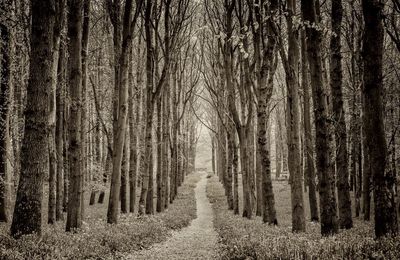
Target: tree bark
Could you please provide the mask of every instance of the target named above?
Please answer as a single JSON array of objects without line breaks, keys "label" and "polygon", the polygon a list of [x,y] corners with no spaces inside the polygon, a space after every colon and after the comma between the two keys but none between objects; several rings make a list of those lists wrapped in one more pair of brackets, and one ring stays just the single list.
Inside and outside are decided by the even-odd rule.
[{"label": "tree bark", "polygon": [[383,7],[380,1],[376,0],[362,0],[362,7],[364,16],[365,30],[363,40],[364,76],[363,74],[364,84],[362,93],[364,101],[363,106],[363,123],[365,127],[365,137],[368,148],[366,152],[370,161],[371,170],[371,174],[373,178],[374,194],[375,228],[375,234],[378,238],[387,235],[396,235],[398,231],[397,212],[396,207],[394,190],[395,180],[389,171],[385,171],[385,167],[387,160],[387,148],[384,129],[382,96],[383,84],[383,52],[384,48],[383,43],[384,39],[383,16]]},{"label": "tree bark", "polygon": [[31,27],[31,40],[30,45],[31,55],[30,60],[29,79],[27,89],[27,104],[25,112],[25,132],[22,143],[21,154],[21,169],[20,176],[11,228],[11,235],[16,238],[22,235],[36,233],[40,235],[42,230],[42,217],[43,185],[44,179],[48,172],[48,149],[47,145],[48,133],[48,124],[49,108],[47,102],[53,82],[53,65],[52,58],[54,25],[55,23],[55,13],[52,8],[55,4],[54,0],[42,1],[44,0],[32,0],[31,5],[31,12],[32,16]]},{"label": "tree bark", "polygon": [[302,77],[303,99],[304,131],[305,155],[305,168],[304,175],[307,176],[308,184],[308,192],[310,208],[310,215],[311,221],[319,222],[319,216],[317,200],[316,192],[315,175],[313,150],[312,137],[311,121],[310,108],[310,97],[309,74],[309,70],[307,58],[306,53],[306,44],[305,33],[303,30],[301,33],[301,43],[302,41],[301,50],[302,65],[301,69]]},{"label": "tree bark", "polygon": [[81,213],[82,207],[82,184],[83,180],[81,160],[81,145],[81,111],[82,101],[81,97],[82,93],[82,62],[81,58],[82,44],[82,26],[83,16],[82,14],[83,0],[68,0],[68,6],[69,10],[68,15],[68,36],[69,40],[68,49],[69,53],[68,70],[69,97],[71,102],[69,120],[69,145],[68,149],[70,169],[70,176],[67,217],[66,232],[82,227],[82,217]]},{"label": "tree bark", "polygon": [[64,142],[64,111],[65,89],[65,75],[66,53],[66,49],[63,43],[60,47],[60,53],[58,63],[58,75],[56,95],[56,136],[55,140],[57,161],[57,176],[56,199],[56,220],[64,220],[63,211],[64,187],[64,162],[63,158]]},{"label": "tree bark", "polygon": [[[1,78],[0,87],[0,222],[10,222],[11,200],[11,179],[10,158],[11,154],[10,131],[10,115],[12,87],[12,74],[11,70],[12,66],[12,37],[11,26],[2,21],[0,22],[0,37],[1,41],[0,48],[0,52],[2,55],[0,62],[0,74]],[[0,2],[0,9],[10,14],[13,2],[9,0]]]},{"label": "tree bark", "polygon": [[338,226],[336,212],[336,201],[334,195],[334,187],[332,187],[332,181],[334,177],[330,169],[331,159],[331,147],[329,141],[329,135],[328,110],[326,90],[323,83],[322,73],[321,44],[321,32],[314,26],[320,24],[317,17],[316,8],[319,8],[319,3],[314,0],[301,0],[301,7],[303,19],[313,25],[306,27],[306,40],[308,59],[310,67],[311,75],[312,94],[313,98],[316,135],[316,164],[319,177],[319,185],[321,221],[321,235],[328,236],[338,232]]}]

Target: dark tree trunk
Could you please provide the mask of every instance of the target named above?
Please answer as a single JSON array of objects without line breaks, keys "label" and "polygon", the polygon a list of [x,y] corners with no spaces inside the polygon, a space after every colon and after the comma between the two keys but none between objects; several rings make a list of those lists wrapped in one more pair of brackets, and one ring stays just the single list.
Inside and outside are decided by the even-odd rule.
[{"label": "dark tree trunk", "polygon": [[56,136],[55,140],[56,144],[57,166],[57,180],[56,195],[57,193],[56,202],[56,220],[63,220],[64,216],[63,215],[64,186],[64,158],[63,154],[64,146],[64,110],[65,88],[65,75],[66,53],[66,49],[63,43],[60,47],[60,52],[58,64],[58,75],[56,97]]},{"label": "dark tree trunk", "polygon": [[81,58],[82,42],[82,29],[83,13],[82,15],[83,0],[68,0],[68,36],[69,40],[68,47],[69,54],[68,67],[68,74],[69,96],[71,103],[69,119],[69,145],[68,149],[70,169],[70,175],[67,217],[66,231],[72,231],[73,229],[80,228],[82,224],[82,184],[83,180],[81,160],[81,126],[81,116],[82,72],[82,62]]},{"label": "dark tree trunk", "polygon": [[[1,42],[0,47],[0,52],[2,55],[0,62],[0,80],[1,78],[0,87],[0,222],[7,222],[10,220],[11,200],[11,186],[10,188],[11,178],[10,163],[9,161],[11,149],[10,136],[10,112],[12,88],[11,73],[12,53],[11,28],[3,19],[0,23],[0,38]],[[0,2],[0,9],[9,12],[12,7],[12,1],[9,0]]]},{"label": "dark tree trunk", "polygon": [[54,0],[42,1],[44,0],[31,0],[31,11],[32,17],[30,51],[31,49],[29,80],[27,90],[27,104],[25,112],[25,132],[22,143],[21,154],[21,167],[20,178],[17,193],[11,231],[12,237],[20,237],[21,235],[35,233],[40,234],[42,230],[42,217],[43,185],[44,179],[48,174],[48,147],[47,149],[49,108],[47,103],[53,82],[53,65],[52,58],[54,25],[55,23],[55,13],[52,8],[55,4]]},{"label": "dark tree trunk", "polygon": [[303,98],[304,132],[305,154],[305,166],[304,175],[307,176],[308,184],[308,192],[310,208],[310,217],[311,221],[319,221],[319,215],[316,192],[315,174],[314,163],[312,135],[311,125],[310,104],[310,97],[309,74],[309,70],[306,52],[306,46],[305,33],[303,30],[301,34],[301,39],[302,43],[301,47],[302,69],[301,67],[302,78]]},{"label": "dark tree trunk", "polygon": [[[315,26],[306,27],[306,40],[308,59],[310,67],[311,75],[312,94],[313,98],[316,135],[316,166],[319,177],[320,211],[321,213],[321,234],[325,236],[331,235],[338,232],[338,228],[336,208],[336,201],[334,196],[333,173],[330,168],[331,158],[330,132],[328,120],[328,109],[326,91],[323,82],[323,77],[321,51],[321,42],[322,38],[321,33]],[[311,24],[319,24],[316,9],[319,8],[319,3],[314,0],[301,0],[301,7],[303,19]]]},{"label": "dark tree trunk", "polygon": [[385,171],[385,166],[387,163],[387,148],[384,129],[382,96],[383,84],[383,52],[384,48],[383,44],[384,38],[383,17],[383,13],[381,1],[375,0],[363,0],[362,5],[364,17],[365,27],[363,42],[364,73],[363,77],[364,81],[363,92],[362,90],[364,100],[363,107],[364,116],[363,121],[365,128],[365,135],[368,148],[367,153],[371,168],[371,174],[373,178],[374,191],[375,235],[381,237],[387,235],[396,235],[398,231],[397,213],[394,194],[395,178],[391,175],[390,171]]},{"label": "dark tree trunk", "polygon": [[341,61],[342,63],[341,46],[341,30],[343,11],[342,0],[332,0],[331,16],[333,33],[331,37],[330,48],[331,53],[330,66],[330,70],[331,90],[333,102],[333,118],[335,126],[336,152],[337,187],[338,193],[339,222],[340,228],[348,229],[353,227],[350,194],[350,189],[348,181],[348,162],[347,141],[347,137],[345,119],[345,112],[343,106],[343,96],[342,92],[343,78]]}]

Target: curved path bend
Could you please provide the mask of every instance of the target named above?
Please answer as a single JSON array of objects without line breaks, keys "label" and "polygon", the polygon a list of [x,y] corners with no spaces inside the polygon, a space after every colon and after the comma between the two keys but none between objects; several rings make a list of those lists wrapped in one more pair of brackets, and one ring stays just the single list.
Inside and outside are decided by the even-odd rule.
[{"label": "curved path bend", "polygon": [[146,250],[136,251],[126,259],[166,259],[170,260],[179,259],[215,259],[216,246],[217,242],[217,234],[213,226],[213,212],[209,201],[206,195],[207,174],[204,173],[201,179],[197,184],[195,191],[197,214],[197,218],[193,220],[189,226],[178,231],[174,231],[171,237],[165,242],[153,245],[150,249]]}]

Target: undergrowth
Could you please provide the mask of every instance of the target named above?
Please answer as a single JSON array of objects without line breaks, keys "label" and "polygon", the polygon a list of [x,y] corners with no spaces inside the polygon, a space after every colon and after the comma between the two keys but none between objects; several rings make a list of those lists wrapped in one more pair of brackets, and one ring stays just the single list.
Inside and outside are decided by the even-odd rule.
[{"label": "undergrowth", "polygon": [[[389,238],[382,239],[378,241],[374,239],[373,234],[372,224],[355,219],[355,227],[349,230],[341,230],[339,234],[326,238],[322,238],[320,234],[320,226],[316,223],[307,223],[307,233],[292,234],[290,225],[284,224],[290,222],[286,219],[282,221],[283,224],[279,226],[270,226],[261,222],[261,217],[256,217],[250,220],[246,219],[227,210],[227,204],[222,185],[218,181],[217,177],[213,177],[208,180],[207,189],[207,194],[214,210],[214,226],[220,237],[219,244],[219,255],[221,259],[400,259],[400,238],[393,239]],[[278,208],[289,203],[284,202],[280,203],[281,198],[277,197],[277,212],[287,212],[287,209]],[[290,218],[290,213],[277,217]]]},{"label": "undergrowth", "polygon": [[170,204],[168,209],[162,213],[158,213],[152,216],[147,215],[139,217],[135,214],[121,214],[118,224],[114,225],[106,224],[104,219],[89,217],[81,230],[78,230],[74,233],[64,232],[65,223],[61,222],[53,226],[46,225],[40,238],[34,235],[25,236],[17,240],[11,238],[8,234],[9,225],[0,225],[0,259],[14,259],[18,260],[27,259],[121,259],[130,252],[147,248],[153,244],[166,240],[172,229],[175,230],[188,226],[192,220],[196,217],[196,205],[194,189],[200,178],[199,174],[190,174],[187,178],[184,183],[179,189],[178,194],[173,204]]}]

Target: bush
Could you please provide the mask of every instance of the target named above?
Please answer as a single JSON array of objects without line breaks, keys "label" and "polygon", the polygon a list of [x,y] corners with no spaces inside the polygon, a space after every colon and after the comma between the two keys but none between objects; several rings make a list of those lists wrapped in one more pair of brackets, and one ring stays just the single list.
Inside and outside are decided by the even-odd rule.
[{"label": "bush", "polygon": [[319,224],[313,223],[307,223],[307,233],[293,234],[290,226],[271,226],[263,223],[259,217],[249,220],[233,214],[232,212],[227,210],[227,204],[222,185],[218,181],[216,176],[208,180],[207,189],[207,194],[212,204],[214,212],[214,225],[220,237],[219,246],[219,254],[221,259],[400,259],[400,238],[386,238],[378,241],[373,239],[373,231],[371,225],[365,222],[355,220],[355,227],[350,230],[344,230],[334,236],[327,238],[321,238]]},{"label": "bush", "polygon": [[[112,225],[105,223],[104,219],[98,219],[88,218],[89,223],[84,223],[83,228],[74,233],[70,233],[64,232],[64,223],[58,223],[53,226],[46,226],[40,239],[35,235],[24,236],[20,239],[16,240],[7,235],[0,236],[0,259],[13,259],[17,260],[30,259],[118,259],[123,258],[123,255],[133,251],[148,248],[153,244],[166,240],[172,229],[179,229],[188,226],[192,219],[196,218],[196,208],[194,188],[201,177],[193,174],[188,176],[186,181],[179,189],[178,195],[176,199],[165,212],[151,216],[144,216],[138,217],[132,214],[121,215],[118,224]],[[7,234],[9,227],[3,224],[0,228],[0,234]]]}]

